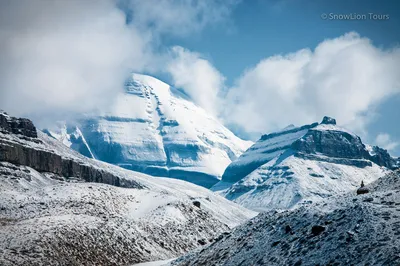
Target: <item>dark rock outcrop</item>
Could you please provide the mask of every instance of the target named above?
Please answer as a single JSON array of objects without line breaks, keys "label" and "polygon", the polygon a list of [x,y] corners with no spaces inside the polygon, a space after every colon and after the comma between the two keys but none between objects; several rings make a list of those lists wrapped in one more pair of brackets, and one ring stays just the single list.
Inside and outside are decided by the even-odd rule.
[{"label": "dark rock outcrop", "polygon": [[312,227],[311,231],[314,236],[318,235],[325,231],[325,227],[324,226],[316,225]]},{"label": "dark rock outcrop", "polygon": [[399,168],[398,162],[397,162],[395,158],[391,157],[387,150],[381,148],[376,146],[374,146],[373,149],[373,155],[370,156],[370,160],[379,165],[382,166],[386,167],[390,169],[395,169]]},{"label": "dark rock outcrop", "polygon": [[37,132],[35,127],[32,122],[28,119],[22,118],[18,118],[12,117],[3,112],[0,112],[0,130],[5,133],[10,133],[17,134],[32,138],[37,138]]},{"label": "dark rock outcrop", "polygon": [[331,157],[341,158],[356,159],[361,159],[368,158],[369,154],[366,150],[364,145],[359,137],[348,133],[343,131],[323,130],[309,130],[302,138],[297,140],[292,144],[292,148],[297,151],[309,154],[314,154],[319,153],[326,156]]},{"label": "dark rock outcrop", "polygon": [[127,180],[122,180],[117,176],[116,176],[111,173],[98,169],[70,159],[65,158],[52,152],[33,148],[0,139],[0,161],[4,161],[18,165],[24,165],[32,168],[39,172],[49,172],[66,178],[75,177],[83,180],[87,182],[95,182],[108,184],[117,186],[126,187],[142,188],[142,186],[135,181]]},{"label": "dark rock outcrop", "polygon": [[[380,166],[383,166],[389,169],[397,169],[399,166],[395,159],[391,157],[387,150],[374,146],[372,152],[372,154],[367,151],[366,147],[362,142],[360,137],[351,134],[344,131],[334,130],[317,130],[311,129],[301,138],[295,141],[290,147],[297,152],[296,156],[304,158],[308,158],[314,160],[318,160],[318,158],[314,158],[313,154],[321,154],[327,156],[326,160],[336,163],[352,165],[359,167],[371,166],[371,162],[373,162]],[[334,162],[335,160],[339,162]]]},{"label": "dark rock outcrop", "polygon": [[193,201],[193,205],[199,208],[201,207],[201,203],[198,201]]},{"label": "dark rock outcrop", "polygon": [[[132,180],[128,180],[122,179],[111,173],[95,167],[87,165],[83,162],[77,161],[67,158],[41,147],[42,141],[37,138],[37,132],[35,127],[30,120],[10,117],[4,113],[0,113],[0,128],[2,133],[9,134],[15,134],[15,141],[5,138],[0,138],[0,161],[8,162],[17,165],[22,165],[30,167],[39,172],[49,172],[66,178],[73,177],[81,179],[87,182],[95,182],[108,184],[117,186],[126,187],[142,188],[143,186]],[[37,145],[27,145],[31,142]]]},{"label": "dark rock outcrop", "polygon": [[322,121],[321,124],[329,124],[336,125],[336,119],[326,116],[324,116]]}]

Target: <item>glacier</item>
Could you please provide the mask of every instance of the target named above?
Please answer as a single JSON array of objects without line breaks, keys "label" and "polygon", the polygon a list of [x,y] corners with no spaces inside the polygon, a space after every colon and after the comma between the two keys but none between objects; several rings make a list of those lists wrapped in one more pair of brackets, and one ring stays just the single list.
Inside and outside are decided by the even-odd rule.
[{"label": "glacier", "polygon": [[45,129],[47,134],[61,141],[66,145],[86,156],[117,165],[132,170],[141,172],[155,176],[172,177],[188,181],[209,188],[219,181],[226,167],[254,143],[250,141],[245,141],[237,137],[214,117],[201,108],[197,106],[181,91],[153,77],[139,74],[132,74],[125,84],[125,91],[117,96],[116,100],[109,109],[103,110],[98,114],[87,114],[75,124],[67,123],[62,123],[53,129]]}]

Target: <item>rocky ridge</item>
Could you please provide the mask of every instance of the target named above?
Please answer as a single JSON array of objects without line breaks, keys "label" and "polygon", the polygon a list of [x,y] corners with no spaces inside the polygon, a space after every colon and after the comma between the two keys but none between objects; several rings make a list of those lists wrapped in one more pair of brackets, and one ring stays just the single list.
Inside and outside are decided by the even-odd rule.
[{"label": "rocky ridge", "polygon": [[99,182],[117,186],[141,188],[143,186],[131,180],[121,180],[119,177],[112,174],[99,168],[92,167],[82,160],[77,156],[71,156],[67,153],[63,154],[54,149],[51,144],[61,145],[47,138],[47,142],[37,138],[38,134],[42,137],[45,137],[43,133],[37,132],[31,120],[11,117],[4,113],[0,113],[1,128],[0,135],[0,161],[3,161],[18,165],[22,165],[30,167],[40,172],[46,172],[65,177],[76,177],[88,182]]},{"label": "rocky ridge", "polygon": [[214,241],[218,236],[256,214],[216,195],[204,188],[177,179],[156,178],[85,157],[39,131],[36,138],[31,134],[32,130],[19,127],[18,133],[12,129],[18,119],[2,114],[8,126],[1,126],[0,139],[0,217],[0,265],[124,265],[156,260],[167,259],[179,256],[195,248]]},{"label": "rocky ridge", "polygon": [[265,135],[236,160],[231,163],[227,168],[220,183],[216,184],[212,189],[225,197],[253,210],[262,211],[274,209],[290,209],[302,204],[308,204],[334,195],[341,194],[356,188],[362,181],[369,183],[399,167],[398,159],[391,157],[387,151],[378,147],[372,147],[364,144],[359,136],[337,125],[334,118],[324,117],[321,123],[316,123],[299,127],[291,127],[281,131]]}]

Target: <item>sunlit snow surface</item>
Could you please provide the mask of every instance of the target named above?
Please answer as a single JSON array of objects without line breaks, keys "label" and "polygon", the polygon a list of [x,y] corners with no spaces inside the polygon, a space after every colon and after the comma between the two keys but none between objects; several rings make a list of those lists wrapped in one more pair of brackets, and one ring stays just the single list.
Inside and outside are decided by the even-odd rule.
[{"label": "sunlit snow surface", "polygon": [[[90,116],[83,120],[78,127],[82,134],[81,146],[88,145],[89,153],[98,159],[130,169],[158,176],[165,176],[183,179],[204,186],[209,187],[218,182],[227,166],[250,146],[252,142],[244,141],[238,138],[215,118],[202,109],[191,102],[183,93],[161,81],[149,76],[134,74],[126,83],[126,92],[119,94],[114,104],[97,116]],[[67,139],[65,136],[61,138],[60,132],[53,131],[49,134],[58,139]],[[75,145],[71,147],[78,151],[80,147]],[[72,130],[66,134],[71,134],[75,131]],[[69,142],[64,142],[67,146]]]},{"label": "sunlit snow surface", "polygon": [[[314,123],[314,124],[296,128],[291,127],[279,132],[265,135],[236,160],[229,165],[223,176],[222,181],[213,186],[212,190],[216,191],[227,198],[253,210],[262,211],[274,209],[289,209],[303,204],[307,204],[357,188],[363,180],[367,184],[390,172],[389,170],[365,159],[357,159],[333,157],[322,154],[303,154],[292,149],[291,145],[297,140],[301,140],[304,135],[311,131],[332,132],[342,134],[348,134],[355,138],[359,138],[353,133],[336,125]],[[372,147],[366,145],[365,150],[371,154]],[[368,165],[363,167],[355,165]],[[334,149],[336,147],[328,147]]]},{"label": "sunlit snow surface", "polygon": [[[49,173],[40,173],[29,167],[13,165],[5,162],[0,162],[0,235],[1,265],[53,265],[57,262],[66,265],[80,265],[84,262],[95,265],[109,265],[114,264],[123,265],[147,261],[161,260],[176,257],[191,249],[201,246],[198,241],[203,239],[206,243],[223,232],[243,222],[256,214],[221,197],[202,187],[178,179],[153,177],[99,161],[87,158],[71,150],[58,141],[38,131],[40,142],[34,142],[9,134],[0,134],[0,139],[10,144],[17,143],[29,149],[43,150],[112,174],[119,177],[122,184],[130,180],[140,184],[143,188],[125,188],[96,183],[86,183],[73,178],[63,179]],[[195,200],[201,202],[201,209],[192,205]]]},{"label": "sunlit snow surface", "polygon": [[[178,266],[217,265],[269,265],[273,266],[288,265],[300,265],[304,266],[325,265],[400,265],[400,173],[393,172],[367,185],[369,193],[358,195],[354,191],[325,199],[320,202],[294,209],[279,212],[273,211],[259,214],[257,217],[238,227],[230,234],[224,236],[218,242],[208,245],[204,249],[193,251],[170,264]],[[313,227],[320,227],[316,234]]]}]

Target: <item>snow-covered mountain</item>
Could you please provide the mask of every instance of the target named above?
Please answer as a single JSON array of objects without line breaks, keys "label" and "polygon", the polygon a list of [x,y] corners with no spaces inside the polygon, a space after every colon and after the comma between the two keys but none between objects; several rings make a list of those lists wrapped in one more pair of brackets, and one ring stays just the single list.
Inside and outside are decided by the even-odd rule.
[{"label": "snow-covered mountain", "polygon": [[400,172],[393,172],[368,185],[369,193],[358,195],[353,191],[344,195],[336,196],[308,206],[282,212],[272,211],[260,214],[255,218],[244,224],[234,229],[232,233],[221,236],[219,241],[206,246],[172,262],[173,266],[218,265],[292,265],[301,266],[328,265],[400,265],[399,247],[400,243]]},{"label": "snow-covered mountain", "polygon": [[60,140],[65,144],[87,156],[137,171],[157,176],[164,176],[178,178],[207,187],[211,186],[218,182],[227,166],[248,148],[252,143],[238,138],[215,118],[202,109],[191,102],[185,94],[161,81],[146,75],[133,74],[130,80],[126,82],[125,93],[119,94],[115,103],[106,111],[99,115],[87,117],[81,120],[78,125],[61,125],[58,130],[46,130],[48,134]]},{"label": "snow-covered mountain", "polygon": [[70,149],[60,142],[37,130],[28,119],[17,119],[0,112],[0,265],[127,265],[141,262],[173,258],[181,255],[190,250],[214,241],[217,237],[256,214],[225,199],[202,187],[180,180],[169,178],[157,178],[88,158]]},{"label": "snow-covered mountain", "polygon": [[369,183],[384,175],[392,169],[397,168],[397,161],[388,154],[386,150],[375,147],[364,145],[359,137],[347,130],[336,125],[336,121],[331,118],[325,117],[322,122],[300,127],[289,127],[279,132],[265,135],[236,160],[227,167],[221,181],[212,188],[231,200],[254,210],[283,209],[291,208],[299,204],[305,204],[354,189],[363,181]]}]

